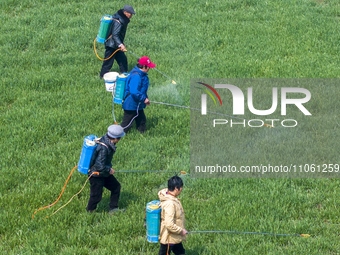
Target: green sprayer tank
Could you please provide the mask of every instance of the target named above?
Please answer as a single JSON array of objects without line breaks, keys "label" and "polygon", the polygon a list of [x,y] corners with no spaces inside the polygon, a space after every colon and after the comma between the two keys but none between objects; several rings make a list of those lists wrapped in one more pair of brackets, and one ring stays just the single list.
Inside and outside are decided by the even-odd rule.
[{"label": "green sprayer tank", "polygon": [[97,41],[100,43],[105,43],[106,40],[108,35],[109,29],[113,20],[111,15],[104,15],[101,19],[101,21],[99,31],[97,37]]}]

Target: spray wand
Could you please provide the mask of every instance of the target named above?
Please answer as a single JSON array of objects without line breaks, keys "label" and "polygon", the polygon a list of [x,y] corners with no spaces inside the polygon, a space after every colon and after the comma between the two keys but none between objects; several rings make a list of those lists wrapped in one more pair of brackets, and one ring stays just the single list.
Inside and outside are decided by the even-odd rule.
[{"label": "spray wand", "polygon": [[190,234],[201,233],[220,233],[237,234],[248,234],[265,235],[283,236],[293,236],[300,237],[304,237],[306,238],[311,236],[308,234],[283,234],[269,233],[251,232],[232,231],[189,231],[186,233]]},{"label": "spray wand", "polygon": [[[158,104],[171,106],[183,108],[188,109],[194,110],[201,111],[201,109],[195,108],[184,106],[172,104],[160,102],[152,101],[149,102]],[[210,113],[215,114],[227,117],[234,118],[236,119],[250,121],[247,119],[241,118],[220,113],[208,111],[206,112]],[[264,125],[268,127],[273,128],[273,126],[268,124],[263,123],[265,124]],[[261,122],[256,122],[259,123]]]},{"label": "spray wand", "polygon": [[115,171],[115,173],[177,173],[175,174],[179,173],[183,175],[187,174],[187,172],[185,171],[176,172],[162,171]]}]

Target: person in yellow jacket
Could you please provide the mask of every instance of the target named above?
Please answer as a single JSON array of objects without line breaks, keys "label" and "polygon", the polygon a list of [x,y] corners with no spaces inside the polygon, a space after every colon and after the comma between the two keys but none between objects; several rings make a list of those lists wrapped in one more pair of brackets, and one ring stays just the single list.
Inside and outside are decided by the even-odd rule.
[{"label": "person in yellow jacket", "polygon": [[182,243],[186,238],[187,231],[185,228],[185,216],[183,208],[180,201],[178,197],[182,191],[183,187],[183,182],[181,178],[177,176],[172,176],[168,181],[168,187],[158,192],[158,195],[161,202],[161,215],[160,238],[160,246],[159,255],[167,255],[172,252],[176,255],[180,255],[185,254],[185,250]]}]

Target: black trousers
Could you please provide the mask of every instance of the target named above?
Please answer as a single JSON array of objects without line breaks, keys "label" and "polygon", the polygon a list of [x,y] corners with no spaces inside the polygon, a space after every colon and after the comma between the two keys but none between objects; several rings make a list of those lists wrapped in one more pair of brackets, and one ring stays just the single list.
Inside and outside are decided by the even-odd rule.
[{"label": "black trousers", "polygon": [[182,244],[182,241],[181,243],[172,245],[173,246],[169,246],[169,250],[168,254],[167,254],[168,246],[167,244],[160,244],[160,246],[159,255],[167,255],[169,254],[170,255],[172,251],[175,255],[180,255],[185,254],[185,250]]},{"label": "black trousers", "polygon": [[[134,120],[136,123],[136,128],[139,132],[144,133],[146,129],[146,117],[144,111],[145,110],[139,110],[138,112],[138,116],[136,118],[137,112],[137,111],[133,110],[124,110],[124,114],[122,124],[121,122],[121,127],[125,128],[124,129],[124,132],[128,132],[132,126]],[[136,117],[133,121],[131,120],[135,117]]]},{"label": "black trousers", "polygon": [[110,177],[91,177],[90,180],[90,196],[89,201],[87,207],[87,211],[92,211],[96,209],[97,208],[97,204],[101,201],[102,198],[103,188],[104,187],[111,191],[110,201],[109,205],[110,209],[113,209],[118,208],[118,203],[120,194],[121,186],[117,179],[112,175],[108,176]]},{"label": "black trousers", "polygon": [[[109,72],[113,65],[115,59],[119,65],[120,73],[126,73],[128,70],[128,64],[126,55],[121,51],[119,50],[109,59],[103,62],[100,74],[100,77],[103,77],[104,74],[108,72]],[[105,55],[105,59],[109,57],[113,54],[113,52],[117,50],[117,48],[106,47]]]}]

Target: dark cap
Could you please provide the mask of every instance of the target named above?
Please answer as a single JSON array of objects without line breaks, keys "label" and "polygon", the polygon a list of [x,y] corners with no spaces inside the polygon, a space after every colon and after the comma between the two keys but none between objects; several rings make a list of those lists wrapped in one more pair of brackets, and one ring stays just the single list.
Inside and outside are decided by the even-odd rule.
[{"label": "dark cap", "polygon": [[131,14],[136,14],[132,6],[128,5],[125,5],[123,9],[123,11],[125,11]]}]

